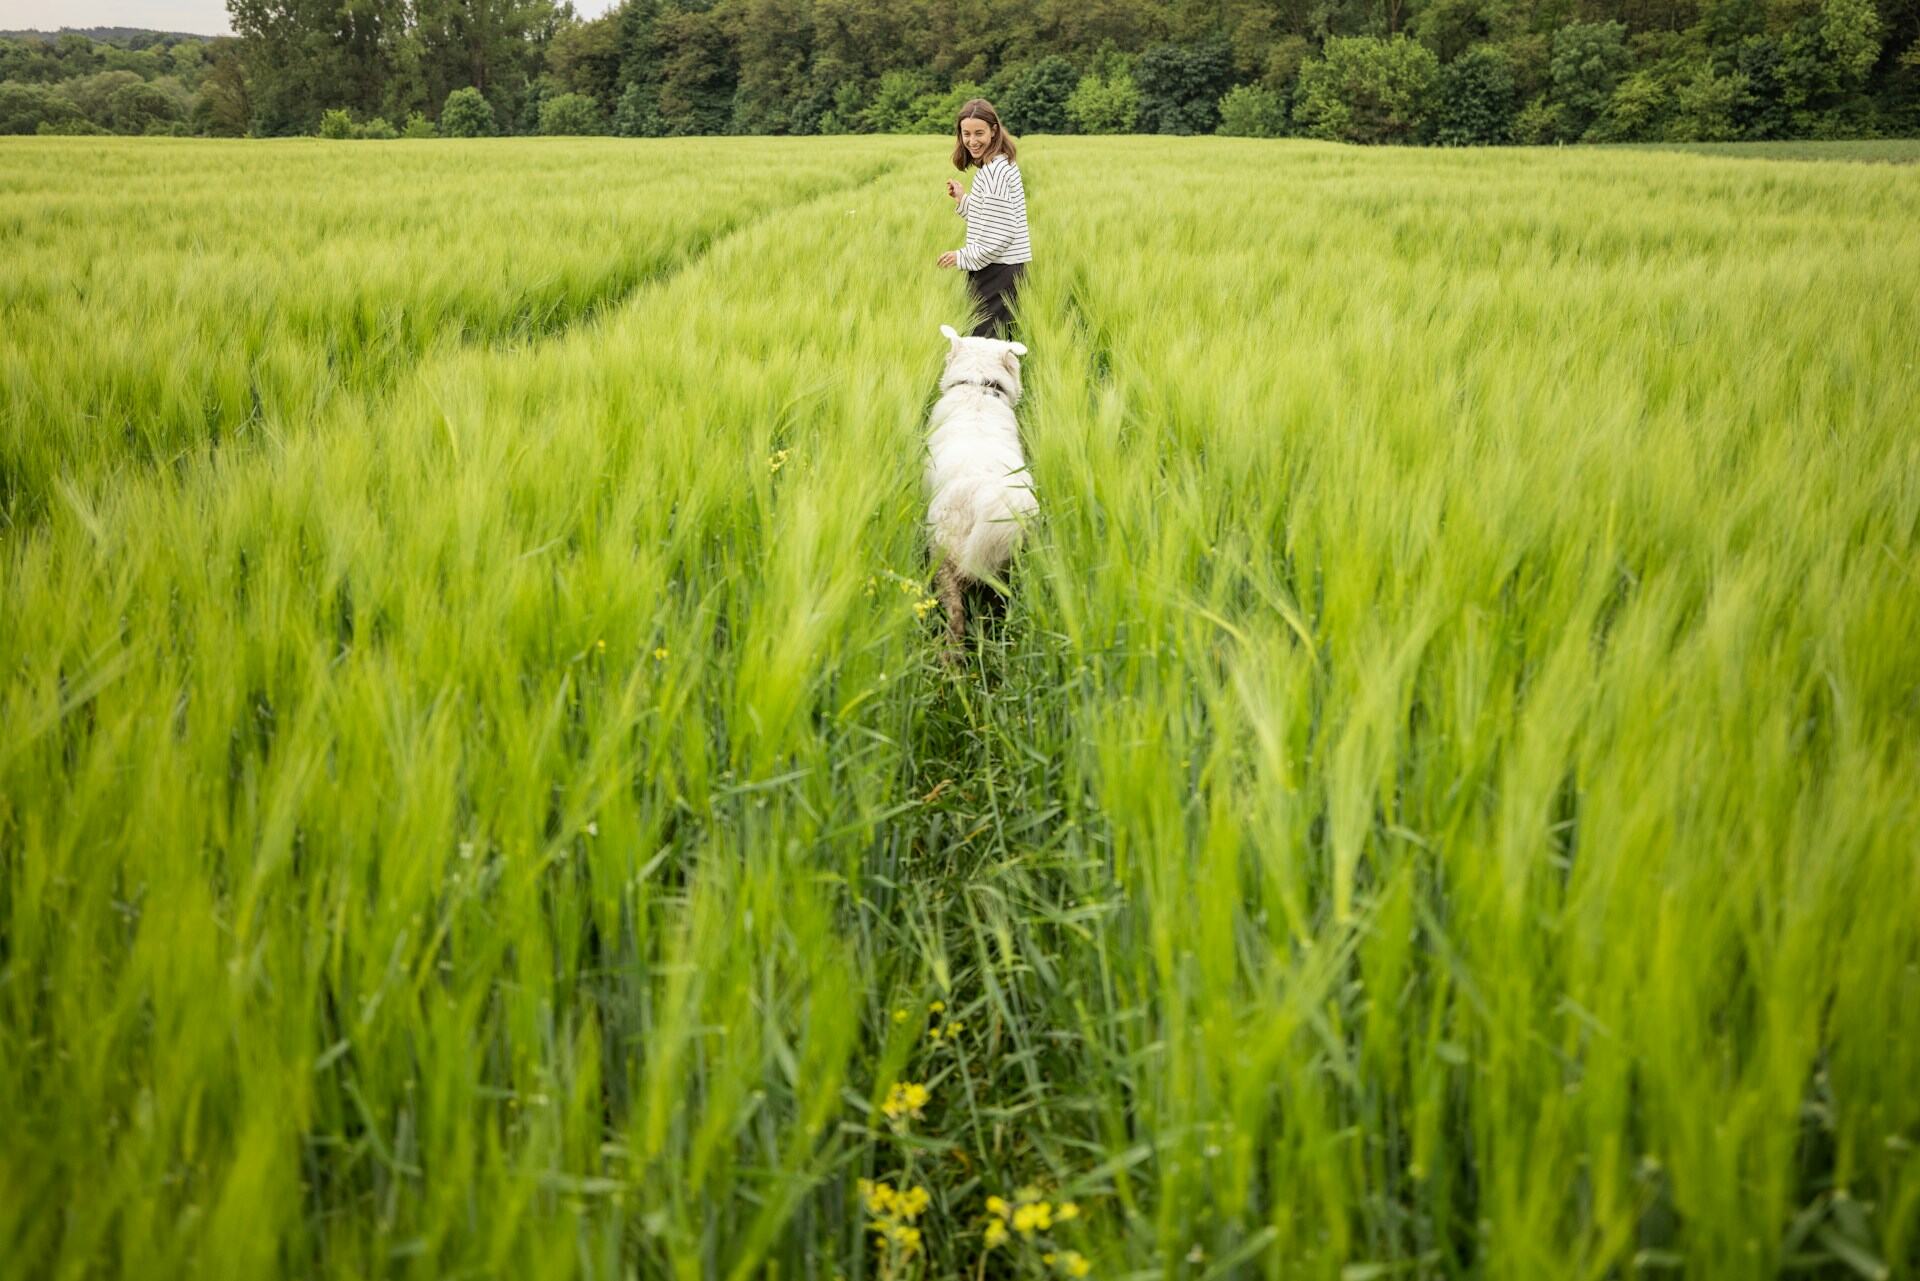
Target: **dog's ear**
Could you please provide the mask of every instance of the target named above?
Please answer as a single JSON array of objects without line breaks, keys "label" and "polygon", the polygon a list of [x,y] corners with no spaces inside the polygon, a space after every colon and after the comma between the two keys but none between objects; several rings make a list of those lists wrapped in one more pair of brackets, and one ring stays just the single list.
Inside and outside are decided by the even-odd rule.
[{"label": "dog's ear", "polygon": [[1007,346],[1002,352],[1001,362],[1011,376],[1018,378],[1020,373],[1018,360],[1018,356],[1024,353],[1024,348],[1019,344],[1015,343]]},{"label": "dog's ear", "polygon": [[940,328],[940,332],[951,341],[957,344],[959,336],[954,328],[949,325],[943,324]]},{"label": "dog's ear", "polygon": [[1010,342],[1008,345],[1008,350],[1017,357],[1024,357],[1027,353],[1027,348],[1021,342]]}]

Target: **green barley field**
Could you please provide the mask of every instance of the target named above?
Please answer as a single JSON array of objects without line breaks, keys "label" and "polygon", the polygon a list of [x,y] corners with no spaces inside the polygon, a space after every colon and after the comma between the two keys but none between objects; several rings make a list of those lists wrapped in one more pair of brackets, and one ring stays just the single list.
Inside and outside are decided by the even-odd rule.
[{"label": "green barley field", "polygon": [[0,144],[0,1267],[8,1277],[745,1278],[1894,1278],[1920,1270],[1920,167],[1616,150],[1361,150],[1299,142],[1030,138],[1022,148],[1036,257],[1023,298],[1024,435],[1042,514],[1014,571],[1012,604],[956,665],[941,663],[922,529],[922,426],[965,285],[932,261],[961,242],[941,139],[355,143],[22,140]]}]

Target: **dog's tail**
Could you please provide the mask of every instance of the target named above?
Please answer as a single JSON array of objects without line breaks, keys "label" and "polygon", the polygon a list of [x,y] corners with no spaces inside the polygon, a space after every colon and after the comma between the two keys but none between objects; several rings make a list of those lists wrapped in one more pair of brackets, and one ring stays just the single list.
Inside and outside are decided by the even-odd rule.
[{"label": "dog's tail", "polygon": [[956,506],[972,516],[967,525],[950,543],[951,557],[963,577],[979,581],[988,581],[1007,565],[1024,532],[1023,520],[1038,506],[1024,483],[979,482]]}]

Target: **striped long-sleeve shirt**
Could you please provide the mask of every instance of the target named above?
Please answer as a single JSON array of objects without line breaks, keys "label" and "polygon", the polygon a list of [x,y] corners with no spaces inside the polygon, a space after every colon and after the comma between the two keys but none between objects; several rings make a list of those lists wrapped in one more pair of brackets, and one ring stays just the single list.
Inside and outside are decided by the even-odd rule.
[{"label": "striped long-sleeve shirt", "polygon": [[997,155],[981,168],[968,193],[961,198],[956,210],[967,222],[966,246],[957,252],[957,266],[974,272],[991,263],[1014,264],[1032,260],[1023,185],[1018,166],[1003,155]]}]

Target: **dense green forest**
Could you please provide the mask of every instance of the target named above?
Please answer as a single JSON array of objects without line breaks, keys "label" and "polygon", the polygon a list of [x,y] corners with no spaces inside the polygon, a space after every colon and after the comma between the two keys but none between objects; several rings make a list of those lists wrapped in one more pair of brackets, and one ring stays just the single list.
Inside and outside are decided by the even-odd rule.
[{"label": "dense green forest", "polygon": [[1920,0],[1179,0],[979,0],[965,6],[921,0],[629,0],[593,21],[547,0],[228,0],[233,36],[213,39],[120,30],[0,39],[0,132],[391,136],[559,133],[634,136],[946,131],[965,98],[988,96],[1016,133],[1223,133],[1370,142],[1468,144],[1834,138],[1920,135]]}]

